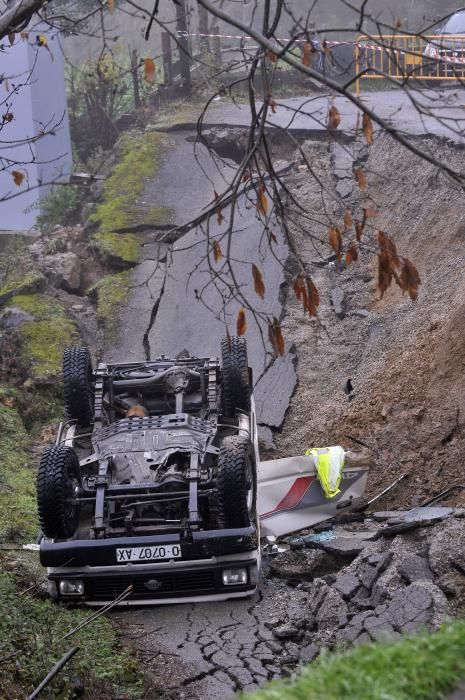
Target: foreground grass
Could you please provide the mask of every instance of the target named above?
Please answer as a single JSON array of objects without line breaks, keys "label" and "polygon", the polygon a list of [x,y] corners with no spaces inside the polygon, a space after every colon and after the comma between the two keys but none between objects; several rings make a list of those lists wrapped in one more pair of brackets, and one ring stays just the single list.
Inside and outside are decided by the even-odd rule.
[{"label": "foreground grass", "polygon": [[92,611],[79,609],[67,610],[48,601],[34,599],[29,585],[31,572],[24,570],[24,565],[17,561],[0,560],[0,567],[13,568],[16,573],[0,572],[0,655],[2,659],[0,666],[0,697],[14,699],[28,696],[65,652],[75,646],[79,646],[79,652],[57,677],[43,697],[49,698],[92,697],[101,700],[120,698],[130,700],[141,697],[143,690],[141,675],[137,663],[130,654],[119,646],[116,632],[111,622],[102,617],[62,642],[62,637],[87,618]]},{"label": "foreground grass", "polygon": [[324,654],[304,669],[295,681],[274,681],[260,692],[240,696],[249,700],[438,700],[465,679],[465,622],[461,621],[446,625],[434,634],[426,633],[394,643],[362,645],[351,651]]}]

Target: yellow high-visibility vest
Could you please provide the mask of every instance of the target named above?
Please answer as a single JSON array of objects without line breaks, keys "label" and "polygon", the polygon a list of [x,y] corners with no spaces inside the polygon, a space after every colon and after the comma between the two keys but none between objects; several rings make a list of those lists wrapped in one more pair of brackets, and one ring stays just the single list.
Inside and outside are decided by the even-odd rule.
[{"label": "yellow high-visibility vest", "polygon": [[326,498],[332,498],[341,492],[339,487],[342,477],[345,453],[342,447],[338,446],[323,448],[315,448],[307,450],[305,454],[313,456],[317,472],[318,477]]}]

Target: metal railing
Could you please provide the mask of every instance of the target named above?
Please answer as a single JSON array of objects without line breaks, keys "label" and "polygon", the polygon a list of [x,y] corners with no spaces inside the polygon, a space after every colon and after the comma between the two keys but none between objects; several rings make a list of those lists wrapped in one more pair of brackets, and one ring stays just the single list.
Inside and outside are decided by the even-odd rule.
[{"label": "metal railing", "polygon": [[357,39],[355,47],[356,93],[360,96],[362,80],[395,80],[401,83],[412,80],[420,80],[427,84],[447,80],[465,80],[465,35],[399,35],[370,36],[362,35]]}]

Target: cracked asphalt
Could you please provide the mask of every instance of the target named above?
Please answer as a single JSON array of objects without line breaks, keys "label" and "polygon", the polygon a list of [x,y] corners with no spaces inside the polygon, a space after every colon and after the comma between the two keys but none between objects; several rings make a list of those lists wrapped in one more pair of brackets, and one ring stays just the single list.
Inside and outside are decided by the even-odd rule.
[{"label": "cracked asphalt", "polygon": [[260,592],[250,599],[228,601],[223,603],[187,604],[120,612],[114,615],[123,630],[123,635],[135,648],[142,659],[157,689],[166,693],[160,697],[206,700],[232,697],[239,690],[254,691],[268,680],[291,673],[305,654],[305,646],[310,640],[303,640],[299,647],[295,642],[276,639],[271,630],[284,618],[300,620],[308,595],[279,581],[264,581]]},{"label": "cracked asphalt", "polygon": [[[193,355],[217,357],[226,324],[234,334],[240,302],[232,298],[226,285],[212,274],[210,268],[211,239],[221,241],[227,225],[220,225],[214,215],[209,222],[209,243],[203,230],[193,229],[173,244],[172,248],[163,243],[151,243],[143,247],[143,261],[132,271],[130,301],[122,313],[120,339],[107,353],[113,361],[148,359],[161,355],[174,356],[186,351]],[[171,212],[172,226],[184,224],[195,217],[213,200],[213,193],[224,189],[224,178],[229,169],[228,161],[212,160],[203,144],[194,144],[194,132],[177,131],[168,135],[169,147],[165,149],[162,165],[152,181],[147,184],[143,197],[146,202]],[[288,259],[288,248],[277,226],[275,233],[277,241],[272,250],[263,238],[262,227],[255,208],[243,196],[238,201],[231,247],[234,274],[241,288],[256,310],[280,318],[283,310],[282,288],[286,283],[282,263]],[[259,423],[270,428],[280,428],[296,384],[295,357],[289,349],[285,356],[273,361],[265,346],[269,332],[264,321],[255,322],[249,312],[247,335],[250,361],[256,382],[255,395]],[[263,301],[256,295],[253,288],[252,263],[256,264],[263,273],[266,289]],[[224,208],[223,214],[227,222],[231,214],[231,208]],[[155,261],[168,258],[166,265]]]}]

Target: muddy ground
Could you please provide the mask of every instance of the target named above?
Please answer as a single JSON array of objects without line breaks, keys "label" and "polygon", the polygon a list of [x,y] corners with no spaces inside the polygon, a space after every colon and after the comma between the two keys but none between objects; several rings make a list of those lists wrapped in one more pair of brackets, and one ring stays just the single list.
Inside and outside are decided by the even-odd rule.
[{"label": "muddy ground", "polygon": [[[384,506],[400,508],[418,505],[429,497],[462,481],[461,467],[464,447],[464,325],[465,283],[463,275],[465,228],[465,199],[462,191],[433,167],[409,153],[386,136],[380,136],[370,150],[362,149],[358,164],[364,168],[368,182],[367,193],[360,193],[354,182],[347,181],[343,162],[350,156],[337,154],[340,171],[334,168],[334,151],[323,143],[306,143],[305,152],[327,187],[325,193],[303,173],[293,177],[292,190],[300,202],[322,208],[323,203],[338,224],[346,207],[356,217],[371,200],[378,212],[364,235],[368,244],[381,229],[393,237],[399,254],[413,260],[422,278],[418,300],[413,302],[394,285],[382,299],[377,291],[377,274],[373,242],[361,255],[360,260],[342,272],[333,264],[310,267],[322,299],[319,322],[305,319],[291,293],[288,299],[288,314],[282,326],[287,340],[296,344],[299,383],[283,427],[276,439],[279,456],[302,451],[305,447],[331,443],[355,446],[349,435],[370,445],[377,463],[370,476],[368,494],[374,496],[404,472],[408,477],[384,501]],[[424,139],[416,143],[460,168],[464,151],[445,142]],[[296,229],[296,241],[306,260],[319,262],[318,246]],[[312,232],[326,239],[327,224],[312,223]],[[338,204],[333,192],[344,185],[346,197]],[[456,491],[451,503],[465,503],[465,491]],[[349,379],[354,387],[349,397],[345,392]]]}]

